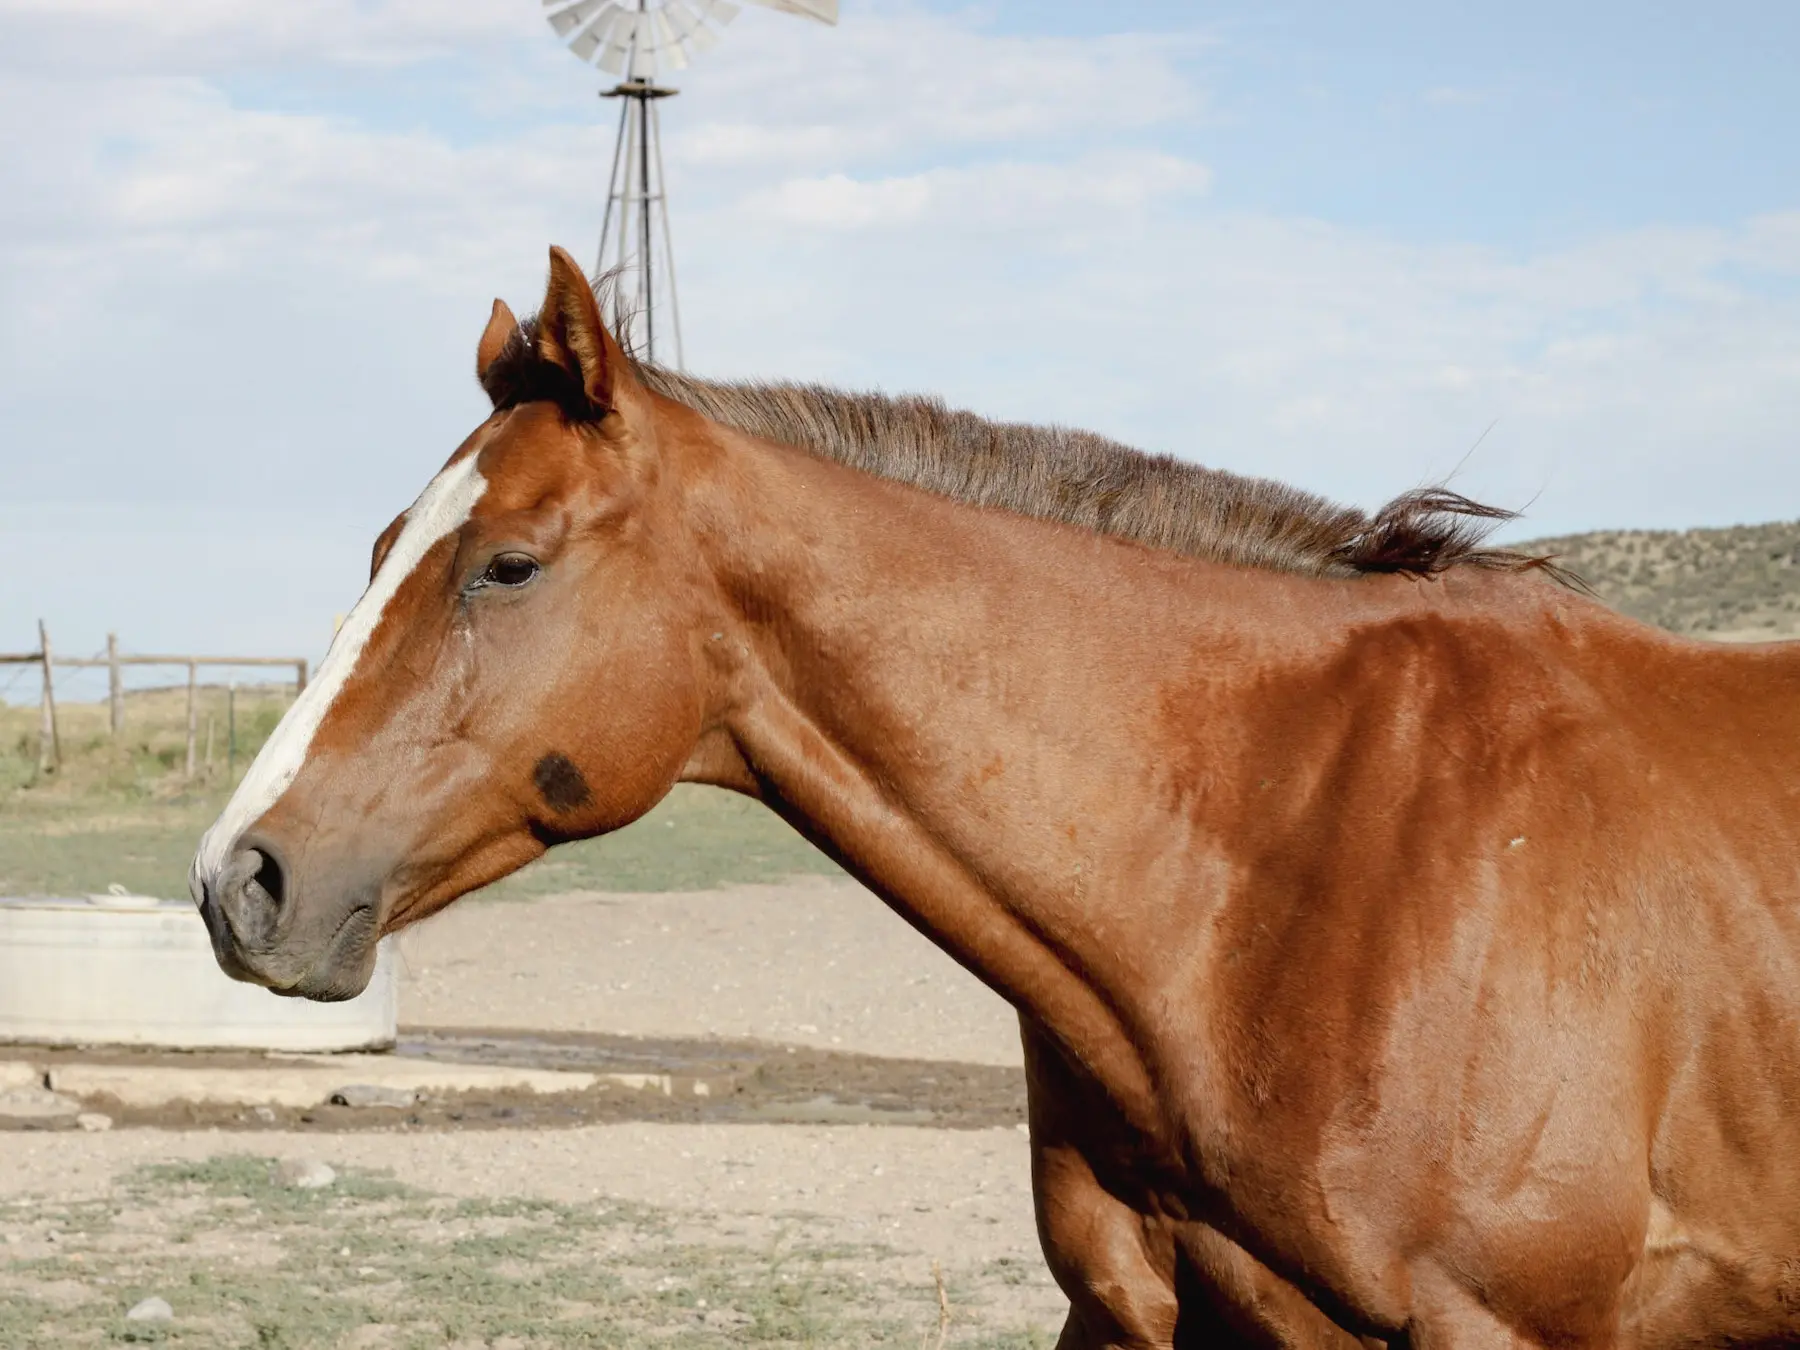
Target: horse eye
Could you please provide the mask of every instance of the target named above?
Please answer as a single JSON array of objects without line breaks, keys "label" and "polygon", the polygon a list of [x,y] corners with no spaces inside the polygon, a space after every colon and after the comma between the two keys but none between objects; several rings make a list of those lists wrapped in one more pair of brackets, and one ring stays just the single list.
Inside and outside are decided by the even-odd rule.
[{"label": "horse eye", "polygon": [[539,563],[527,556],[515,553],[498,555],[489,564],[482,577],[483,583],[512,588],[523,586],[535,578],[539,572]]}]

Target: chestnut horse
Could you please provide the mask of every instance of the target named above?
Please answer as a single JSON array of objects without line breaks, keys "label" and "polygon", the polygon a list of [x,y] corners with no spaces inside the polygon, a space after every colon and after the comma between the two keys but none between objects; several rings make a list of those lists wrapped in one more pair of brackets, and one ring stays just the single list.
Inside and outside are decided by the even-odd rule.
[{"label": "chestnut horse", "polygon": [[521,326],[499,302],[477,352],[494,411],[375,546],[370,588],[199,850],[192,883],[224,969],[288,994],[344,999],[367,982],[377,941],[567,841],[625,826],[683,780],[760,797],[1021,1011],[1038,1222],[1049,1266],[1072,1302],[1062,1346],[1673,1346],[1796,1342],[1800,1321],[1800,649],[1708,646],[1641,627],[1477,540],[1479,508],[1447,495],[1415,495],[1373,518],[1274,486],[1141,457],[1088,436],[991,426],[933,405],[801,389],[710,386],[637,366],[605,331],[590,284],[559,251],[539,317]]}]

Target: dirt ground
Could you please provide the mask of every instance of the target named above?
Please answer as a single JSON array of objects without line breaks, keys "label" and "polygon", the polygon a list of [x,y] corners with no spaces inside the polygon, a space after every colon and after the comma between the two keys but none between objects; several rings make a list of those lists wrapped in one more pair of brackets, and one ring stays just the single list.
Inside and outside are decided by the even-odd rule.
[{"label": "dirt ground", "polygon": [[[1023,1137],[1015,1131],[937,1132],[911,1128],[631,1125],[549,1131],[251,1136],[139,1131],[10,1135],[0,1165],[0,1346],[99,1344],[126,1338],[120,1316],[142,1297],[163,1297],[176,1311],[166,1339],[180,1345],[594,1345],[770,1343],[838,1347],[936,1342],[935,1276],[942,1275],[951,1317],[947,1346],[1042,1347],[1052,1343],[1064,1305],[1035,1251]],[[277,1226],[282,1210],[310,1198],[269,1185],[271,1159],[325,1160],[340,1178],[319,1192],[320,1212]],[[384,1202],[396,1183],[410,1202],[400,1213]],[[368,1304],[345,1284],[373,1283]],[[632,1297],[632,1285],[659,1295],[647,1304]]]},{"label": "dirt ground", "polygon": [[850,882],[813,878],[777,886],[740,886],[695,894],[578,895],[525,903],[472,901],[453,907],[401,936],[403,1024],[418,1027],[484,1027],[695,1038],[745,1038],[884,1056],[1012,1066],[1022,1064],[1016,1017],[1009,1007],[870,895]]},{"label": "dirt ground", "polygon": [[[718,1102],[682,1105],[694,1118],[468,1119],[385,1113],[345,1130],[283,1117],[242,1128],[152,1128],[122,1117],[113,1131],[0,1133],[0,1330],[0,1346],[155,1339],[181,1345],[363,1345],[908,1344],[1026,1347],[1052,1344],[1066,1306],[1037,1254],[1026,1139],[1017,1121],[1019,1049],[1011,1010],[863,891],[845,882],[815,880],[704,893],[469,901],[403,937],[403,1040],[467,1047],[471,1028],[538,1034],[555,1064],[595,1055],[681,1055],[743,1066],[765,1096],[721,1117]],[[342,1174],[314,1211],[265,1180],[272,1159],[322,1160]],[[120,1322],[124,1308],[149,1293],[169,1299],[176,1319],[149,1330]],[[931,1120],[932,1124],[800,1124],[809,1105],[829,1119]],[[844,1102],[881,1109],[841,1115]],[[335,1262],[349,1284],[326,1279]]]}]

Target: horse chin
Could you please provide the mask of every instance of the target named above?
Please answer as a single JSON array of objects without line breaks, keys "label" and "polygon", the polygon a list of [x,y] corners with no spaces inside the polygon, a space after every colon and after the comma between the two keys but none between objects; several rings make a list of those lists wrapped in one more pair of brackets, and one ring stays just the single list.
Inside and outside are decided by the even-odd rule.
[{"label": "horse chin", "polygon": [[222,950],[217,942],[214,951],[224,972],[234,979],[263,986],[276,995],[320,1002],[340,1002],[354,998],[364,992],[373,976],[377,954],[377,923],[373,908],[360,907],[351,911],[316,956],[282,951],[247,952],[233,944]]},{"label": "horse chin", "polygon": [[271,987],[271,992],[283,997],[302,998],[317,1002],[343,1002],[359,996],[367,987],[372,976],[373,966],[372,960],[366,967],[351,970],[311,971],[296,985],[285,988]]},{"label": "horse chin", "polygon": [[309,965],[299,979],[273,991],[284,996],[300,997],[319,1002],[342,1002],[358,996],[367,988],[376,966],[378,926],[374,908],[353,909],[318,958]]}]

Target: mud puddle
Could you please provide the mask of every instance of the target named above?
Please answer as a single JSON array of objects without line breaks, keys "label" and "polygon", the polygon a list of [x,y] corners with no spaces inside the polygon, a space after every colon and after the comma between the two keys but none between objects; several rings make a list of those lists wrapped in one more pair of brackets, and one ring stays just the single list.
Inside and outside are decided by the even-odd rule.
[{"label": "mud puddle", "polygon": [[[194,1102],[139,1109],[99,1095],[83,1103],[112,1117],[115,1126],[247,1131],[309,1129],[322,1131],[551,1128],[631,1121],[905,1125],[955,1129],[1010,1127],[1024,1122],[1024,1078],[1018,1068],[878,1057],[759,1042],[471,1029],[403,1030],[394,1053],[407,1059],[589,1072],[613,1076],[582,1092],[545,1095],[513,1090],[430,1094],[409,1107],[324,1105],[305,1108],[247,1107]],[[0,1056],[52,1067],[62,1062],[249,1068],[280,1062],[252,1052],[200,1052],[0,1046]],[[12,1128],[74,1129],[72,1123],[14,1122]]]}]

